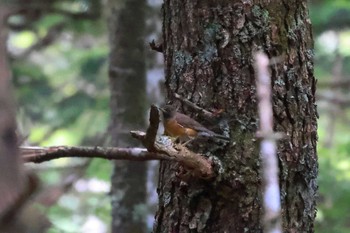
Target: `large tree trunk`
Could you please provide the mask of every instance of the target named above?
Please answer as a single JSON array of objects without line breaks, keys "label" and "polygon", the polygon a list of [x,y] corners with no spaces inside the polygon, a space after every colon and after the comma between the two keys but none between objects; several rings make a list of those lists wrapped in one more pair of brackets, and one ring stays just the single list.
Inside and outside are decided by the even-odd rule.
[{"label": "large tree trunk", "polygon": [[[315,80],[313,74],[313,46],[311,28],[306,1],[240,1],[224,0],[216,1],[194,0],[165,0],[163,8],[163,32],[166,79],[169,100],[174,102],[173,93],[177,93],[206,109],[224,109],[232,142],[221,147],[209,141],[202,153],[217,157],[222,167],[217,178],[212,181],[193,179],[189,180],[186,185],[174,174],[178,166],[171,162],[162,162],[160,170],[159,193],[159,207],[154,228],[155,233],[174,232],[211,232],[262,232],[262,202],[260,160],[256,134],[258,125],[256,91],[253,64],[254,51],[262,50],[272,57],[278,57],[278,62],[271,66],[273,93],[273,103],[275,130],[285,134],[286,138],[279,142],[278,151],[280,174],[283,232],[313,232],[313,223],[315,216],[315,197],[317,190],[316,178],[317,174],[316,133]],[[190,108],[184,105],[182,109],[186,114],[191,114]]]},{"label": "large tree trunk", "polygon": [[[145,110],[146,102],[145,98],[146,86],[146,72],[144,43],[145,27],[145,14],[146,0],[125,0],[123,1],[109,1],[109,9],[111,12],[109,20],[110,42],[111,47],[109,73],[110,80],[111,98],[112,136],[113,145],[122,147],[131,146],[135,146],[135,141],[130,139],[129,131],[133,129],[141,129],[145,127]],[[146,212],[146,197],[147,193],[146,186],[146,163],[120,162],[116,162],[112,178],[112,188],[111,192],[112,206],[112,232],[119,233],[141,233],[146,232],[146,224],[145,220]]]}]

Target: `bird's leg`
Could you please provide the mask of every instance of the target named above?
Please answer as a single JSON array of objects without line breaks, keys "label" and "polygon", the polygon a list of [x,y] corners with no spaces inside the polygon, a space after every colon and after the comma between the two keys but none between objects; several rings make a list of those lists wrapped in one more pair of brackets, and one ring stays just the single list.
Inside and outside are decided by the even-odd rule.
[{"label": "bird's leg", "polygon": [[173,137],[173,142],[176,143],[181,143],[181,141],[180,136],[175,136],[177,137]]},{"label": "bird's leg", "polygon": [[169,137],[172,142],[172,143],[181,142],[180,139],[180,137],[178,136],[171,136],[167,134],[164,134],[164,135]]},{"label": "bird's leg", "polygon": [[183,146],[185,146],[194,140],[194,138],[188,138],[190,139],[181,144]]}]

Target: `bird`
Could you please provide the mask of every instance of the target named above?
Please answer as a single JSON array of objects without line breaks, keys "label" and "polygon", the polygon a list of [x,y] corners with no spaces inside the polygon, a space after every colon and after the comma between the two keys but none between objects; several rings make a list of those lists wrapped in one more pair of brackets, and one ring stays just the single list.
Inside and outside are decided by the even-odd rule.
[{"label": "bird", "polygon": [[216,133],[208,129],[198,122],[190,117],[184,114],[178,112],[174,106],[170,105],[166,105],[158,109],[162,112],[163,117],[163,121],[165,132],[165,134],[169,136],[174,137],[181,139],[188,138],[193,139],[197,137],[205,137],[221,139],[221,140],[230,141],[230,138]]}]

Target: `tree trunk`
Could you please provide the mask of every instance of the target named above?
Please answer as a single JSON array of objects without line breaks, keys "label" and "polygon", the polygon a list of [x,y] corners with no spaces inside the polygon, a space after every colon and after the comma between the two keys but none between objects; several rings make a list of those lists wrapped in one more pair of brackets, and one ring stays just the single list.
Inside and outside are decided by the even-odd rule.
[{"label": "tree trunk", "polygon": [[[307,5],[307,1],[240,1],[224,0],[216,1],[194,0],[165,0],[163,8],[163,32],[166,81],[168,100],[175,103],[175,92],[206,109],[224,109],[224,116],[220,125],[222,131],[229,130],[231,138],[231,143],[221,145],[211,142],[205,144],[205,149],[201,151],[205,156],[214,156],[218,174],[215,180],[205,181],[192,178],[185,183],[175,175],[178,165],[171,162],[162,162],[160,170],[159,191],[159,206],[154,227],[154,233],[174,232],[178,233],[195,232],[262,232],[262,202],[260,160],[256,134],[258,125],[256,91],[253,64],[254,51],[263,50],[270,58],[277,57],[277,62],[271,66],[275,130],[283,133],[287,136],[279,142],[278,152],[280,175],[283,232],[313,232],[313,222],[316,214],[315,205],[317,166],[316,144],[317,132],[315,98],[315,80],[313,74],[313,43]],[[186,105],[180,109],[187,114],[194,115]]]},{"label": "tree trunk", "polygon": [[[111,10],[109,21],[110,43],[111,50],[109,71],[111,95],[112,144],[115,146],[135,146],[135,141],[130,141],[129,131],[133,129],[141,129],[145,127],[145,108],[146,74],[144,42],[145,26],[145,14],[146,0],[127,0],[123,1],[109,1],[109,10]],[[112,206],[112,232],[119,233],[142,233],[146,231],[146,225],[145,221],[146,211],[146,163],[120,162],[116,162],[112,178],[112,188],[111,192]]]},{"label": "tree trunk", "polygon": [[11,7],[4,3],[0,3],[0,189],[2,194],[0,198],[0,220],[1,222],[4,213],[14,202],[20,193],[23,185],[23,174],[21,162],[18,153],[17,137],[16,133],[15,108],[12,94],[11,75],[11,71],[7,59],[7,28],[6,26],[7,20],[11,13]]},{"label": "tree trunk", "polygon": [[34,224],[24,222],[20,215],[24,204],[28,199],[29,191],[31,187],[30,184],[27,184],[21,161],[18,151],[18,141],[16,129],[15,104],[13,98],[11,79],[11,71],[7,59],[7,43],[8,29],[6,26],[8,18],[14,11],[14,8],[5,3],[0,3],[0,188],[1,192],[0,203],[0,232],[17,233],[28,232]]}]

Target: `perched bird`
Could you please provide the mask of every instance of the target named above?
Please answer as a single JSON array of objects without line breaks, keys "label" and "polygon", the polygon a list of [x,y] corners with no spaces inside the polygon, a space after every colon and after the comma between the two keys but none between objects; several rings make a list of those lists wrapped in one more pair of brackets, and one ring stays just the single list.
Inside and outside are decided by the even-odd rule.
[{"label": "perched bird", "polygon": [[163,114],[165,134],[172,137],[176,137],[181,139],[185,138],[206,137],[212,137],[220,139],[229,141],[231,138],[218,134],[217,134],[210,130],[205,127],[190,117],[184,114],[177,112],[175,107],[170,105],[165,105],[163,108],[159,108]]}]

